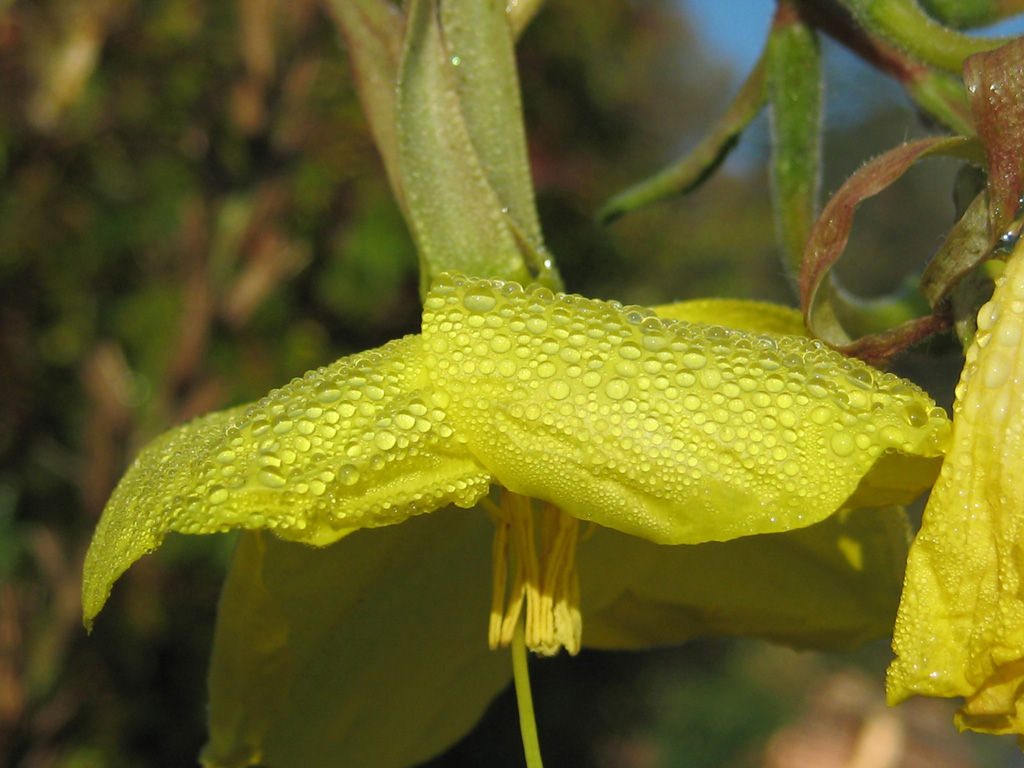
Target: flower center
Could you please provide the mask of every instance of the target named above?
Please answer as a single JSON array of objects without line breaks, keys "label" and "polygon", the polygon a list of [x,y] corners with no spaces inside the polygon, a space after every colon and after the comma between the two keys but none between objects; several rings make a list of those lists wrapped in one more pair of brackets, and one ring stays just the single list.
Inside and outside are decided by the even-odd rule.
[{"label": "flower center", "polygon": [[[576,552],[578,537],[578,520],[546,501],[540,513],[539,537],[535,529],[534,510],[530,498],[503,489],[500,508],[495,513],[496,530],[493,547],[494,578],[488,640],[491,648],[507,647],[511,643],[517,622],[525,604],[525,644],[531,651],[546,656],[556,655],[563,646],[572,656],[579,652],[582,632]],[[510,568],[509,549],[513,551],[511,587],[508,586]]]}]

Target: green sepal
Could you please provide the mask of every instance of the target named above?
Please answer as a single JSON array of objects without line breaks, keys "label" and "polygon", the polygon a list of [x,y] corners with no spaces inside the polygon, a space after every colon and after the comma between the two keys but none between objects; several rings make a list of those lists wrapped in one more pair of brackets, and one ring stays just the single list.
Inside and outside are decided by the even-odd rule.
[{"label": "green sepal", "polygon": [[[412,230],[418,246],[422,292],[443,271],[452,270],[526,282],[538,280],[559,288],[560,282],[551,259],[541,243],[525,151],[512,49],[512,37],[502,2],[477,3],[454,0],[444,3],[440,16],[436,0],[413,0],[407,10],[407,32],[400,65],[397,92],[398,160]],[[448,42],[442,21],[453,26],[454,40]],[[483,25],[475,40],[470,33],[477,22]],[[463,66],[479,70],[464,76],[458,73]],[[464,63],[460,51],[470,58]]]}]

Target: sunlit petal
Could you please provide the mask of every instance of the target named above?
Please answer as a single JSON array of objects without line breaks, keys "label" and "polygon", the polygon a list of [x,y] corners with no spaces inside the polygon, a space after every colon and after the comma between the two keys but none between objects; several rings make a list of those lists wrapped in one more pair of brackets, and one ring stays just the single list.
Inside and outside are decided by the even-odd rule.
[{"label": "sunlit petal", "polygon": [[[421,763],[458,739],[478,720],[487,705],[512,677],[508,655],[487,649],[485,622],[490,598],[492,523],[483,511],[449,508],[395,526],[352,534],[328,548],[314,549],[264,535],[262,568],[254,571],[251,560],[258,547],[251,539],[241,545],[249,551],[236,558],[220,608],[211,672],[211,737],[203,756],[209,767],[238,768],[258,759],[269,765],[333,768],[340,764],[371,768],[395,768]],[[253,635],[265,627],[268,604],[279,612],[280,626],[287,631],[287,650],[236,641],[239,628],[249,624]],[[288,666],[290,686],[269,671]],[[232,589],[235,582],[250,586],[257,579],[260,590]]]},{"label": "sunlit petal", "polygon": [[1019,247],[1008,263],[991,300],[979,312],[977,336],[968,351],[955,403],[952,447],[926,508],[922,527],[912,546],[893,645],[897,656],[889,671],[889,698],[894,704],[916,694],[968,698],[958,720],[961,727],[987,731],[1024,733],[1021,691],[1024,680],[1024,467],[1024,257]]}]

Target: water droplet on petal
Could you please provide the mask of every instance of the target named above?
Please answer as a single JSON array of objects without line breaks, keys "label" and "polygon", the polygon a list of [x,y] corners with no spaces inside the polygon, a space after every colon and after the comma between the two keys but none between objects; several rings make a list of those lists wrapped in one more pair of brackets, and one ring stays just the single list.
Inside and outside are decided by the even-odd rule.
[{"label": "water droplet on petal", "polygon": [[265,486],[272,489],[277,489],[285,486],[286,480],[280,471],[273,467],[264,467],[258,472],[257,477],[260,482]]}]

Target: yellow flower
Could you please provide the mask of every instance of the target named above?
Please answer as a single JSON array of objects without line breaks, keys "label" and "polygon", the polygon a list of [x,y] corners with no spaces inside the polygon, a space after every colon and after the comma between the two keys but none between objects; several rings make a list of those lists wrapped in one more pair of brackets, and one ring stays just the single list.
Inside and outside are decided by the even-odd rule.
[{"label": "yellow flower", "polygon": [[[636,647],[714,633],[745,633],[807,645],[848,645],[884,632],[905,540],[902,511],[853,509],[908,503],[933,481],[949,430],[945,414],[918,388],[796,335],[747,333],[685,320],[737,316],[736,303],[707,303],[655,311],[448,273],[435,282],[425,301],[422,332],[309,373],[252,405],[215,413],[172,430],[146,448],[118,486],[100,522],[86,561],[83,597],[87,624],[103,606],[115,578],[171,531],[210,533],[238,528],[271,530],[277,537],[244,534],[222,599],[211,677],[211,741],[204,755],[208,765],[247,766],[267,755],[283,764],[328,765],[342,754],[349,765],[405,765],[427,758],[466,730],[509,674],[485,649],[507,644],[520,613],[525,611],[527,645],[543,655],[580,649],[585,615],[587,643],[603,647]],[[783,327],[793,327],[792,314],[757,310]],[[414,708],[394,706],[395,690],[411,696]]]},{"label": "yellow flower", "polygon": [[897,657],[888,671],[888,697],[893,705],[915,694],[944,697],[967,697],[957,716],[957,726],[992,733],[1024,733],[1024,701],[1020,694],[1024,676],[1024,551],[1022,544],[1024,500],[1024,256],[1018,246],[998,280],[991,300],[978,313],[978,332],[968,351],[955,398],[952,445],[925,511],[922,527],[912,546],[893,644]]}]

